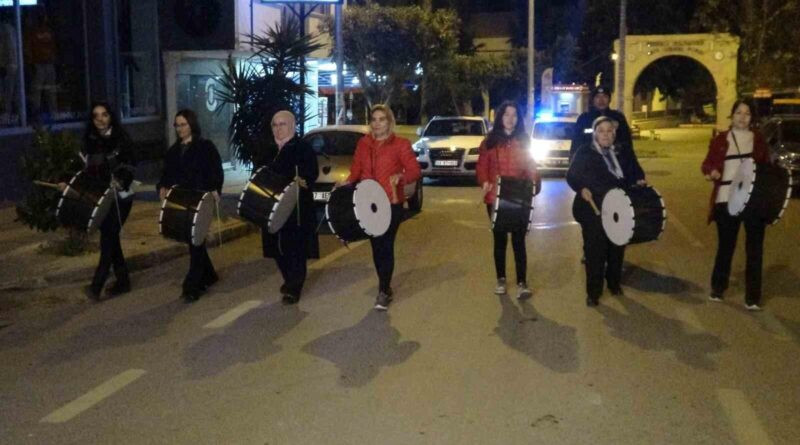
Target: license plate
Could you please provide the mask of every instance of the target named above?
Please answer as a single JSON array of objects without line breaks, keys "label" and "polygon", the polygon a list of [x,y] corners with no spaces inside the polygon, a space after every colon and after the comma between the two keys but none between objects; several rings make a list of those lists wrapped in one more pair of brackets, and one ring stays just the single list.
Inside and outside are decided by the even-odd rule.
[{"label": "license plate", "polygon": [[316,201],[323,201],[327,202],[329,200],[330,196],[330,192],[313,192],[313,199]]},{"label": "license plate", "polygon": [[459,161],[457,160],[438,160],[434,162],[434,166],[457,166]]}]

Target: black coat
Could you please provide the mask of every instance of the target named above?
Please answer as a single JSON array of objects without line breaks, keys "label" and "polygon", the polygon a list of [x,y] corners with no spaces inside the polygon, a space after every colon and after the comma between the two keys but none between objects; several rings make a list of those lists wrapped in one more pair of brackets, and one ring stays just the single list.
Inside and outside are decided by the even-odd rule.
[{"label": "black coat", "polygon": [[623,113],[608,108],[602,111],[592,107],[589,111],[583,113],[578,117],[572,139],[570,150],[570,159],[572,159],[579,148],[585,145],[590,145],[593,139],[591,132],[587,133],[586,130],[591,130],[594,120],[601,116],[606,116],[617,121],[619,125],[616,131],[616,143],[627,149],[633,150],[633,146],[630,128]]},{"label": "black coat", "polygon": [[110,182],[113,176],[125,190],[129,189],[134,177],[135,170],[132,143],[128,135],[122,130],[113,131],[108,137],[103,137],[91,131],[84,139],[84,145],[80,153],[85,161],[84,173],[105,183]]},{"label": "black coat", "polygon": [[288,250],[305,247],[308,258],[319,258],[319,245],[316,231],[317,227],[317,221],[312,189],[319,175],[316,155],[310,145],[300,137],[294,136],[274,157],[268,156],[262,157],[256,161],[256,167],[266,166],[275,173],[292,179],[297,174],[307,182],[307,188],[300,188],[299,205],[300,216],[298,225],[297,207],[292,213],[282,228],[275,234],[270,234],[266,229],[262,227],[262,236],[263,252],[265,257],[275,257]]},{"label": "black coat", "polygon": [[163,187],[168,188],[176,185],[182,188],[204,191],[216,191],[221,193],[224,177],[221,158],[215,146],[211,141],[200,138],[193,138],[183,154],[180,142],[176,142],[166,153],[164,164],[164,170],[160,180],[157,185],[157,190]]},{"label": "black coat", "polygon": [[583,188],[588,188],[591,192],[596,205],[601,208],[603,198],[610,189],[618,187],[625,188],[635,185],[637,181],[645,179],[645,175],[632,150],[616,149],[617,160],[623,173],[623,178],[619,179],[610,172],[602,155],[595,150],[590,143],[578,149],[570,165],[566,178],[568,185],[577,193],[573,202],[573,214],[578,222],[584,221],[596,216],[589,203],[581,197],[580,192]]}]

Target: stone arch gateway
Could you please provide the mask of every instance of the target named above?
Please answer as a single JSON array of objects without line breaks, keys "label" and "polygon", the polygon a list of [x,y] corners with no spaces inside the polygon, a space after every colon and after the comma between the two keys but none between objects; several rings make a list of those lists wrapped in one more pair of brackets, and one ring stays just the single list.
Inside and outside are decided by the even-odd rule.
[{"label": "stone arch gateway", "polygon": [[[736,87],[737,81],[737,61],[740,42],[738,37],[728,34],[675,34],[673,35],[630,35],[626,37],[625,44],[624,83],[624,106],[622,111],[629,117],[633,111],[634,85],[639,76],[646,67],[658,60],[670,56],[682,56],[695,60],[707,69],[711,74],[717,89],[717,106],[716,127],[721,130],[728,127],[728,112],[737,97]],[[614,52],[619,55],[619,40],[614,41]],[[620,64],[618,59],[615,66],[616,73],[620,74]]]}]

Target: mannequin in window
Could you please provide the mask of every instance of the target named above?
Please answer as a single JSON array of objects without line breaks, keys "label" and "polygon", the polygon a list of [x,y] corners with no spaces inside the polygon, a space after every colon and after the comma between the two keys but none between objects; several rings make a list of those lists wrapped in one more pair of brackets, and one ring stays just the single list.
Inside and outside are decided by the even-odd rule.
[{"label": "mannequin in window", "polygon": [[33,74],[30,99],[34,114],[43,112],[41,105],[42,95],[44,95],[47,102],[47,110],[50,114],[57,112],[56,97],[56,74],[55,67],[57,52],[55,35],[50,25],[48,15],[44,10],[40,10],[36,16],[34,27],[27,27],[24,39],[26,47],[26,62],[33,67]]}]

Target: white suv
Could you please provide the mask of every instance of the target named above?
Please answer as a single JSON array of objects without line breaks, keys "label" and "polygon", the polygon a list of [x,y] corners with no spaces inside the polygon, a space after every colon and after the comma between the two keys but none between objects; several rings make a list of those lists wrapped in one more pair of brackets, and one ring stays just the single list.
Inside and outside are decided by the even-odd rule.
[{"label": "white suv", "polygon": [[576,117],[557,117],[544,119],[540,118],[535,121],[532,129],[530,149],[533,157],[537,163],[540,172],[549,172],[566,173],[569,166],[569,152],[576,123]]},{"label": "white suv", "polygon": [[474,177],[479,153],[479,147],[488,132],[489,125],[483,117],[465,116],[444,117],[435,116],[424,129],[417,130],[421,138],[413,145],[423,176],[428,177],[461,176]]}]

